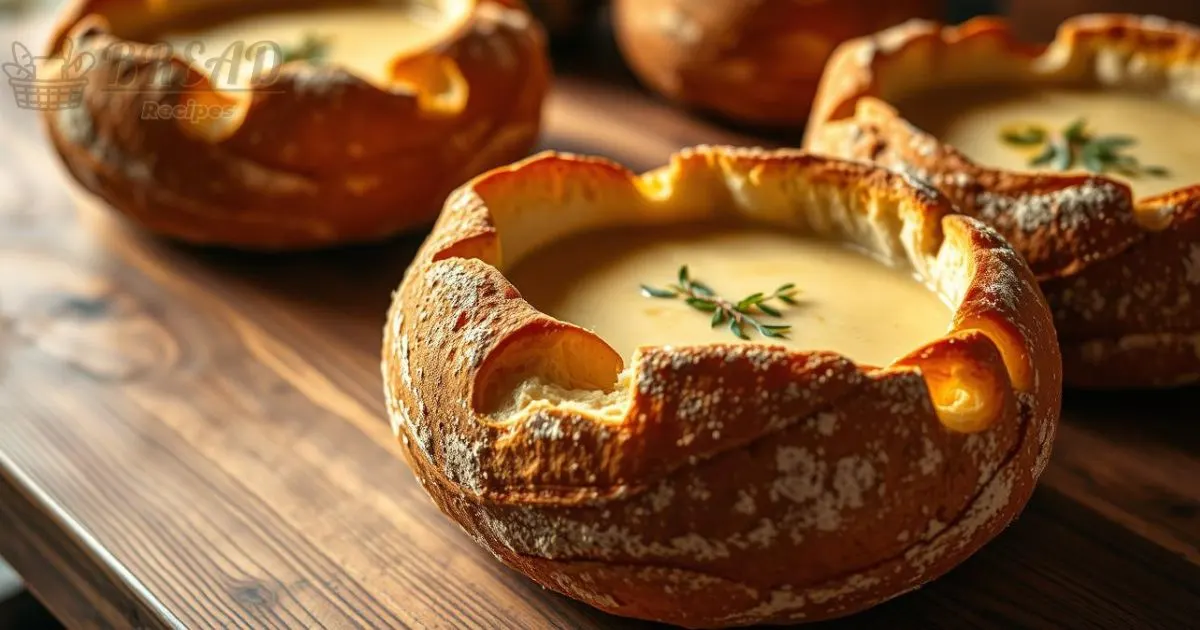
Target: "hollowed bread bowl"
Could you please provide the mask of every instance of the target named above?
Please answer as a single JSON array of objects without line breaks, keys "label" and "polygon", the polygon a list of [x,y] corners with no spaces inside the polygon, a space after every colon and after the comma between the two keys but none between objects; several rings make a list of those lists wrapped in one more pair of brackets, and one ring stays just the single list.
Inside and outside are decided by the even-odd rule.
[{"label": "hollowed bread bowl", "polygon": [[[974,219],[956,214],[937,192],[882,169],[797,152],[701,147],[682,151],[661,169],[640,176],[603,159],[546,154],[482,175],[453,193],[395,296],[385,329],[382,362],[388,413],[411,467],[436,504],[482,546],[541,585],[615,614],[697,627],[817,620],[853,613],[912,589],[945,573],[1001,531],[1021,511],[1049,457],[1060,407],[1060,359],[1048,310],[1027,267],[1000,237]],[[642,346],[626,360],[598,334],[535,310],[505,274],[544,246],[599,229],[642,230],[710,221],[717,218],[856,245],[891,263],[907,266],[950,304],[949,329],[886,366],[861,365],[834,353],[739,341],[688,346]],[[879,304],[881,319],[904,305]]]},{"label": "hollowed bread bowl", "polygon": [[913,17],[938,18],[944,6],[944,0],[809,0],[802,2],[727,0],[613,0],[613,28],[624,58],[641,81],[657,92],[684,105],[715,113],[741,123],[777,127],[803,127],[826,59],[841,41],[874,32]]},{"label": "hollowed bread bowl", "polygon": [[[536,139],[549,74],[541,29],[519,1],[507,0],[444,0],[391,2],[279,2],[268,0],[207,0],[175,3],[152,0],[76,0],[65,8],[47,54],[95,55],[82,106],[45,113],[51,139],[74,178],[113,208],[150,230],[182,241],[264,250],[303,249],[374,240],[432,222],[447,193],[477,174],[526,155]],[[217,32],[223,40],[204,54],[215,58],[228,42],[243,40],[247,48],[234,85],[230,65],[209,66],[203,57],[187,58],[189,44]],[[272,72],[252,73],[256,44],[278,44],[287,61]],[[283,38],[262,26],[273,17],[290,20],[310,13],[314,16]],[[329,42],[329,58],[299,53],[308,37]],[[362,67],[345,62],[339,56],[370,45],[394,49],[369,51]],[[346,27],[381,27],[381,33],[361,34]],[[154,45],[164,40],[177,44],[173,51]]]},{"label": "hollowed bread bowl", "polygon": [[[1067,20],[1049,46],[1018,42],[1005,22],[987,18],[952,27],[918,21],[844,44],[829,62],[808,129],[805,148],[851,159],[868,160],[927,181],[947,195],[961,211],[991,224],[1025,257],[1041,285],[1057,323],[1067,385],[1100,388],[1164,387],[1200,383],[1200,170],[1192,153],[1193,138],[1200,129],[1200,29],[1162,19],[1121,15],[1091,15]],[[1088,172],[1079,161],[1065,171],[1032,164],[1035,158],[1013,164],[1004,160],[1023,155],[1002,144],[1001,126],[1026,122],[1034,110],[1057,134],[1070,119],[1084,120],[1096,136],[1125,135],[1118,152],[1164,168],[1161,173]],[[947,127],[936,133],[937,120],[917,120],[923,112],[913,104],[942,89],[942,103],[977,101],[982,93],[1007,93],[970,107],[1005,107],[1022,93],[1031,95],[1018,116],[999,108],[994,128],[967,137]],[[972,151],[1004,151],[996,156]],[[1050,110],[1068,102],[1069,110]]]}]

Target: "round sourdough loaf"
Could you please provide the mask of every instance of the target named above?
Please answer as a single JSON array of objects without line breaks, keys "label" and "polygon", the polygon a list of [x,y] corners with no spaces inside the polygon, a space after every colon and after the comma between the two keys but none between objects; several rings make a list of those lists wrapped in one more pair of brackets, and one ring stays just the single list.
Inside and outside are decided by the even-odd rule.
[{"label": "round sourdough loaf", "polygon": [[798,128],[804,125],[825,61],[839,43],[915,17],[940,18],[945,0],[828,0],[782,1],[746,0],[614,0],[612,25],[624,59],[643,83],[672,100],[747,124]]},{"label": "round sourdough loaf", "polygon": [[[997,234],[974,219],[956,214],[937,192],[886,170],[797,152],[701,147],[680,152],[667,167],[639,176],[602,159],[547,154],[480,176],[454,193],[397,291],[386,326],[381,360],[389,415],[413,472],[439,507],[494,556],[546,587],[616,614],[696,627],[817,620],[853,613],[920,586],[951,569],[1001,531],[1023,509],[1050,454],[1060,407],[1060,359],[1049,312],[1026,265]],[[598,335],[536,311],[505,277],[505,270],[546,243],[588,230],[705,221],[720,216],[855,244],[913,271],[944,297],[954,310],[952,330],[885,367],[861,366],[838,354],[743,343],[640,348],[628,364]]]}]

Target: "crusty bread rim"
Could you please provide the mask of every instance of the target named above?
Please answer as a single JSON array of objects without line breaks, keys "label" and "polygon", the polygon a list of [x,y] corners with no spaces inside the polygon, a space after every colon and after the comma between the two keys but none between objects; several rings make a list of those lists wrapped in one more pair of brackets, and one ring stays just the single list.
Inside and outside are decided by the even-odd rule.
[{"label": "crusty bread rim", "polygon": [[[449,19],[437,28],[443,31],[441,38],[421,47],[398,51],[391,61],[393,75],[391,84],[380,85],[351,68],[333,64],[321,64],[321,81],[333,83],[355,83],[392,98],[397,112],[408,112],[416,118],[427,116],[454,117],[462,112],[470,89],[456,65],[438,54],[468,35],[480,9],[495,0],[431,0],[438,5],[437,10]],[[109,20],[115,11],[131,12],[148,23],[177,19],[197,10],[197,6],[176,4],[167,0],[74,0],[65,9],[49,46],[50,55],[57,53],[66,39],[91,42],[93,51],[101,52],[110,44],[119,43],[124,46],[123,54],[137,61],[125,71],[133,73],[152,73],[156,63],[155,42],[144,42],[138,37],[125,37]],[[278,74],[270,84],[253,84],[235,94],[214,90],[208,72],[192,64],[177,50],[170,58],[180,71],[171,81],[188,80],[191,94],[203,103],[232,107],[233,115],[220,118],[184,118],[179,121],[191,136],[216,143],[234,134],[248,117],[264,110],[250,107],[256,95],[267,95],[278,91],[278,84],[298,84],[310,79],[314,72],[314,66],[305,60],[292,61],[278,66]],[[273,5],[263,0],[207,0],[214,6],[252,2],[263,3],[268,10]],[[98,54],[97,62],[116,64],[117,60]],[[320,90],[309,96],[321,96]]]},{"label": "crusty bread rim", "polygon": [[1019,82],[1032,84],[1081,81],[1134,89],[1154,89],[1200,109],[1200,29],[1158,18],[1123,15],[1088,15],[1066,20],[1049,46],[1020,43],[1004,20],[981,17],[956,27],[915,21],[842,44],[827,64],[805,140],[807,149],[902,170],[931,183],[950,196],[960,210],[994,225],[1024,257],[1041,283],[1060,327],[1069,384],[1103,388],[1179,386],[1200,379],[1200,355],[1196,351],[1196,316],[1183,310],[1196,277],[1200,252],[1200,184],[1136,200],[1128,184],[1104,175],[1003,170],[983,166],[907,122],[887,101],[930,87],[949,84]]},{"label": "crusty bread rim", "polygon": [[[1179,221],[1195,220],[1200,199],[1200,183],[1135,201],[1128,184],[1101,174],[1066,174],[1009,170],[982,165],[905,121],[889,101],[933,87],[995,83],[1058,84],[1085,81],[1108,87],[1146,88],[1160,83],[1164,95],[1200,109],[1200,28],[1159,18],[1116,14],[1093,14],[1070,18],[1061,25],[1053,42],[1043,45],[1019,41],[1006,20],[988,17],[975,18],[955,27],[917,19],[870,36],[844,42],[833,54],[824,73],[806,133],[806,147],[840,123],[874,125],[908,137],[911,150],[947,165],[944,170],[964,173],[981,182],[1006,182],[1003,190],[994,191],[996,197],[1019,196],[1036,190],[1048,194],[1079,188],[1099,188],[1112,200],[1110,206],[1128,211],[1111,214],[1104,227],[1087,239],[1091,250],[1082,253],[1064,244],[1061,257],[1053,260],[1028,260],[1040,280],[1070,275],[1092,263],[1121,253],[1148,231],[1162,231]],[[912,173],[937,184],[949,174],[921,172],[915,165]]]},{"label": "crusty bread rim", "polygon": [[[998,419],[1001,406],[987,399],[1002,390],[1028,394],[1040,388],[1038,359],[1045,351],[1028,343],[1034,334],[1014,321],[1025,305],[968,297],[997,285],[1033,287],[1017,257],[989,227],[956,213],[937,192],[909,178],[867,166],[791,151],[702,146],[677,153],[666,167],[638,175],[604,159],[548,152],[483,175],[457,190],[408,274],[421,273],[422,266],[452,259],[478,262],[499,275],[527,254],[552,241],[590,230],[730,218],[770,224],[849,242],[894,264],[907,264],[955,309],[949,333],[885,367],[862,366],[867,370],[918,370],[924,374],[941,420],[954,430],[981,431]],[[502,342],[477,359],[481,374],[469,398],[476,412],[496,412],[505,393],[537,371],[554,376],[563,396],[613,387],[623,367],[622,358],[595,333],[539,313],[541,331],[532,344]],[[949,363],[987,354],[953,351],[966,338],[973,344],[994,345],[1003,357],[1003,364],[960,370]],[[662,352],[686,355],[691,348],[644,346],[634,353],[632,372],[623,383],[623,398],[631,398],[642,377],[642,358]],[[504,422],[518,422],[536,413],[538,404],[507,411]],[[704,348],[735,353],[744,345],[714,344]],[[772,169],[797,175],[795,179],[763,176]],[[577,411],[595,421],[612,421],[576,406]],[[807,186],[807,202],[799,209],[793,201]],[[605,352],[587,354],[582,346],[604,347]],[[501,384],[500,391],[478,384],[491,380]],[[535,188],[547,180],[553,183],[550,191]],[[807,352],[782,348],[781,352],[798,356]],[[402,317],[399,301],[392,312]]]},{"label": "crusty bread rim", "polygon": [[[612,612],[697,627],[826,618],[860,610],[939,576],[997,533],[1023,506],[1047,462],[1057,423],[1062,369],[1050,316],[1027,267],[1000,237],[974,219],[954,214],[941,194],[884,169],[798,152],[699,147],[678,153],[667,167],[639,176],[606,160],[548,153],[480,176],[454,193],[395,296],[384,335],[382,368],[389,416],[415,474],[438,505],[499,558],[547,586]],[[620,387],[612,390],[622,359],[595,334],[535,311],[503,276],[502,269],[545,241],[604,226],[700,221],[729,211],[751,220],[854,242],[894,260],[906,259],[957,307],[952,332],[886,367],[861,366],[837,354],[754,344],[640,348]],[[806,449],[860,452],[901,470],[871,502],[847,505],[846,523],[869,530],[851,543],[834,532],[839,514],[795,513],[762,495],[763,516],[779,516],[779,527],[818,528],[771,544],[775,532],[729,531],[756,508],[729,493],[777,492],[743,477],[748,467],[776,466],[770,455],[725,471],[720,462],[785,439],[780,467]],[[554,382],[554,395],[505,408],[504,397],[539,376]],[[673,485],[695,475],[734,483],[720,495]],[[622,403],[609,415],[586,399],[596,394]],[[674,499],[676,503],[702,501],[684,511],[659,514]],[[865,544],[872,549],[844,559],[837,550]],[[875,520],[890,509],[905,513],[900,522]],[[730,544],[745,552],[749,566],[727,553]],[[945,482],[944,489],[918,499],[921,489]]]},{"label": "crusty bread rim", "polygon": [[[630,179],[633,195],[603,212],[559,212],[557,221],[548,222],[522,200],[519,206],[506,204],[504,197],[486,195],[491,181],[483,176],[471,186],[484,199],[498,244],[497,259],[479,258],[504,272],[527,254],[552,241],[590,230],[731,218],[723,214],[729,209],[737,219],[810,230],[825,238],[844,239],[894,264],[907,264],[954,308],[954,323],[946,338],[968,337],[975,329],[986,331],[1005,356],[1007,378],[981,371],[958,370],[919,350],[883,369],[921,369],[930,383],[940,418],[947,426],[966,431],[981,431],[998,419],[1000,407],[985,399],[1000,389],[1013,388],[1022,393],[1032,390],[1032,351],[1010,334],[1000,332],[1010,326],[995,311],[982,315],[965,309],[962,301],[971,284],[979,281],[973,274],[996,274],[996,269],[971,269],[956,265],[969,256],[966,233],[981,226],[966,227],[964,217],[951,215],[941,199],[911,182],[878,175],[880,182],[859,165],[823,164],[830,172],[841,170],[856,183],[849,195],[870,195],[871,204],[846,203],[843,217],[820,219],[821,205],[805,208],[814,214],[798,224],[779,214],[794,209],[778,203],[786,190],[767,190],[752,165],[758,159],[818,163],[810,157],[779,152],[767,159],[755,150],[699,149],[681,154],[669,166]],[[590,158],[544,154],[506,169],[510,177],[524,177],[541,168],[571,168],[573,161],[612,169],[616,166]],[[500,357],[485,362],[484,374],[506,371],[508,363],[527,368],[530,353],[554,356],[554,363],[570,362],[574,352],[555,351],[547,338],[536,347],[522,350],[518,359]],[[699,185],[694,175],[686,179],[684,164],[696,154],[711,160],[714,179]],[[637,368],[641,354],[663,350],[646,346],[635,353],[632,373],[625,384],[622,399],[630,401],[641,375]],[[589,368],[587,376],[564,374],[567,389],[610,387],[611,383],[597,382]],[[477,409],[495,409],[489,393],[478,389],[472,397]],[[517,415],[534,413],[540,404],[509,411],[508,422],[518,421]],[[722,207],[720,189],[726,187],[735,203]],[[604,343],[598,335],[559,321],[557,325],[576,329]],[[953,360],[968,360],[967,356],[953,353]],[[571,222],[574,216],[586,217],[586,222]],[[905,227],[889,234],[897,222]],[[502,180],[506,175],[495,173],[491,177]],[[837,225],[840,218],[854,225]],[[616,373],[606,379],[615,383]],[[674,349],[686,355],[686,348]]]},{"label": "crusty bread rim", "polygon": [[[269,86],[256,86],[239,99],[213,88],[207,76],[175,54],[166,69],[160,63],[148,45],[123,40],[111,32],[105,15],[146,10],[161,3],[144,0],[77,0],[66,8],[49,48],[52,55],[72,42],[74,51],[95,54],[97,63],[88,73],[82,106],[44,112],[50,137],[70,171],[86,188],[153,231],[191,242],[265,250],[302,249],[378,239],[432,221],[444,196],[472,176],[525,155],[535,143],[550,75],[541,29],[518,0],[443,0],[468,11],[439,44],[399,56],[391,65],[396,83],[380,87],[339,66],[298,61],[281,65]],[[146,106],[185,106],[230,108],[230,113],[216,117],[145,118]],[[129,53],[115,59],[102,53],[117,42]]]},{"label": "crusty bread rim", "polygon": [[912,20],[872,35],[845,41],[830,58],[808,126],[809,133],[828,122],[853,117],[858,100],[887,101],[932,87],[1005,83],[1033,83],[1058,84],[1080,80],[1118,87],[1131,84],[1144,89],[1158,80],[1164,82],[1166,95],[1200,108],[1200,76],[1187,70],[1200,67],[1200,28],[1155,17],[1118,14],[1089,14],[1064,20],[1052,42],[1040,45],[1019,40],[1007,20],[982,16],[954,26],[923,20]]}]

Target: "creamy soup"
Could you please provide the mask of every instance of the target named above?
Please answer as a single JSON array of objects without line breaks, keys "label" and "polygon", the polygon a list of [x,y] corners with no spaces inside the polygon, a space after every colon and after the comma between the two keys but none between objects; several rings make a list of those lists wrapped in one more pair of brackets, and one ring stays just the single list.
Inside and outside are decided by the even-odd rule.
[{"label": "creamy soup", "polygon": [[[241,41],[246,47],[258,42],[274,42],[287,55],[309,57],[320,63],[342,66],[377,84],[384,85],[390,81],[391,61],[399,55],[431,45],[445,37],[455,24],[455,16],[425,3],[399,0],[367,4],[327,5],[266,12],[242,13],[223,17],[218,21],[213,17],[207,17],[208,23],[186,30],[170,31],[155,40],[168,42],[178,52],[192,51],[191,57],[200,63],[224,57],[228,48]],[[211,73],[214,84],[223,89],[237,88],[249,84],[252,74],[248,66],[232,77],[225,67],[210,64],[209,69],[221,67],[223,71]],[[271,54],[267,56],[269,66],[281,61]],[[193,42],[203,44],[202,51]]]},{"label": "creamy soup", "polygon": [[747,325],[746,332],[754,343],[782,344],[799,349],[837,351],[866,364],[883,365],[947,333],[953,314],[934,292],[916,280],[909,271],[893,268],[859,252],[834,243],[775,231],[707,226],[691,226],[592,233],[562,240],[530,255],[505,274],[535,308],[558,318],[595,331],[627,358],[641,345],[674,345],[739,342],[727,326],[711,327],[711,314],[699,311],[680,300],[647,297],[639,290],[642,284],[664,288],[675,282],[679,266],[688,265],[691,277],[709,286],[720,296],[734,301],[758,292],[771,293],[784,284],[794,283],[798,291],[795,306],[774,299],[767,304],[778,309],[782,317],[755,315],[764,324],[792,326],[787,339],[767,339]]},{"label": "creamy soup", "polygon": [[[1029,161],[1039,153],[1039,146],[1017,147],[1000,139],[1003,130],[1038,125],[1050,131],[1061,131],[1080,118],[1086,119],[1088,131],[1095,136],[1121,135],[1131,137],[1136,143],[1121,149],[1121,153],[1136,158],[1142,165],[1164,167],[1166,176],[1151,175],[1125,176],[1115,172],[1108,173],[1129,182],[1138,196],[1152,195],[1200,182],[1200,144],[1194,141],[1200,130],[1200,112],[1182,104],[1147,94],[1110,90],[1058,87],[1025,88],[993,86],[980,88],[954,88],[929,91],[895,102],[900,113],[915,125],[964,152],[967,156],[984,165],[1030,171]],[[1077,162],[1074,169],[1082,170],[1082,165]]]}]

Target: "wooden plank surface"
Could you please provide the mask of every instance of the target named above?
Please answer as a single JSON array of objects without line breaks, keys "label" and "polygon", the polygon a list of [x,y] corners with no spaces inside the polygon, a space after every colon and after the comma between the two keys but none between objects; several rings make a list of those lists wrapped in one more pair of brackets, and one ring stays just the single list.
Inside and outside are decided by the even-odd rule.
[{"label": "wooden plank surface", "polygon": [[[383,414],[377,359],[385,306],[421,236],[346,251],[269,257],[187,248],[150,238],[75,195],[42,140],[34,117],[0,93],[0,555],[24,575],[34,593],[71,627],[633,627],[544,590],[497,563],[433,508],[398,455]],[[1069,396],[1054,460],[1025,515],[993,544],[944,579],[915,593],[831,627],[994,628],[1031,627],[1196,628],[1200,606],[1200,390],[1165,393]],[[761,143],[663,106],[627,86],[570,78],[561,80],[547,112],[546,147],[608,155],[639,169],[654,167],[677,147],[698,143]],[[11,25],[0,49],[19,36],[37,42],[37,31]]]}]

